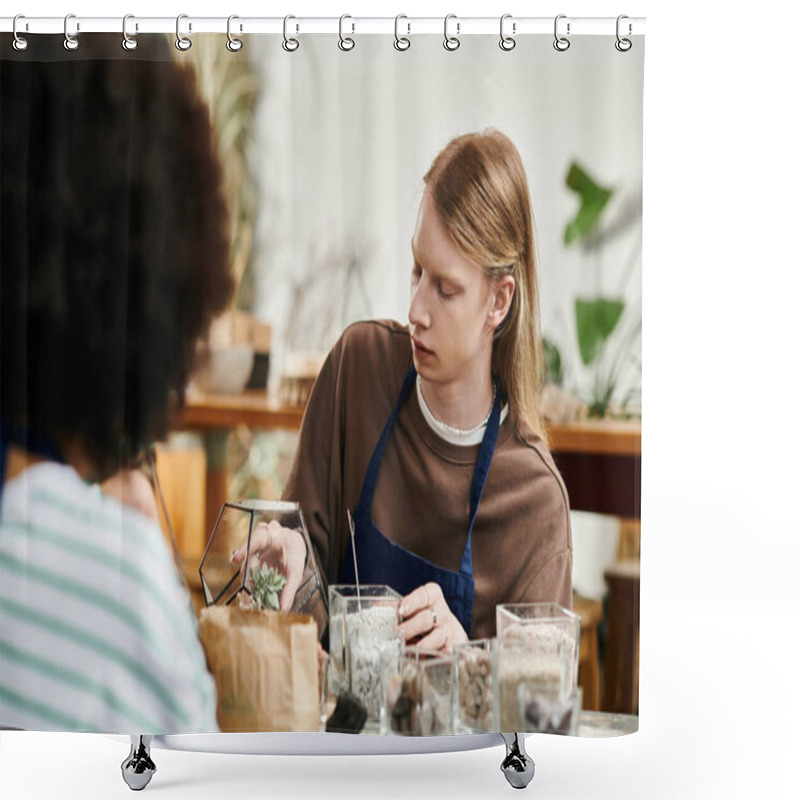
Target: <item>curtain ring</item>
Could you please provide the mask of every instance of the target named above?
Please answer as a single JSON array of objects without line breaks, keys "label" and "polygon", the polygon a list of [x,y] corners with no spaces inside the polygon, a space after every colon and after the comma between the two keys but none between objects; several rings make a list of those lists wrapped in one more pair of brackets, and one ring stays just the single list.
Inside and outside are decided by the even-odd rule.
[{"label": "curtain ring", "polygon": [[[399,37],[399,22],[402,18],[408,20],[406,15],[402,14],[395,17],[395,37],[394,46],[397,51],[404,51],[409,49],[411,45],[410,39],[406,37]],[[407,23],[408,34],[410,34],[410,23]]]},{"label": "curtain ring", "polygon": [[[182,19],[188,18],[188,14],[178,14],[176,21],[176,39],[175,44],[176,48],[182,51],[187,51],[192,46],[192,42],[190,38],[182,36],[180,30],[180,24]],[[191,33],[191,23],[189,23],[189,30]]]},{"label": "curtain ring", "polygon": [[298,39],[289,37],[287,33],[289,20],[293,20],[297,18],[291,15],[287,15],[284,19],[283,28],[283,41],[282,46],[285,51],[289,52],[293,52],[297,50],[299,46],[299,42]]},{"label": "curtain ring", "polygon": [[[64,41],[63,45],[66,50],[73,51],[79,47],[79,41],[77,37],[70,35],[68,30],[69,20],[76,18],[76,14],[66,14],[64,21]],[[76,31],[79,31],[79,24],[76,23]]]},{"label": "curtain ring", "polygon": [[237,52],[243,48],[243,40],[233,37],[231,31],[231,25],[232,21],[240,18],[234,14],[228,17],[227,26],[227,38],[226,47],[231,52]]},{"label": "curtain ring", "polygon": [[[499,45],[502,50],[507,51],[513,50],[516,44],[516,42],[513,36],[506,36],[504,32],[504,24],[506,19],[512,19],[512,14],[505,14],[501,17],[500,24],[500,40]],[[512,34],[516,34],[516,23],[512,22]]]},{"label": "curtain ring", "polygon": [[[623,19],[629,19],[628,15],[621,15],[617,17],[616,26],[616,37],[615,48],[621,52],[626,52],[631,49],[632,43],[630,39],[620,37],[620,24]],[[632,25],[628,22],[628,35],[632,35]]]},{"label": "curtain ring", "polygon": [[[570,40],[563,36],[559,36],[558,27],[559,20],[563,19],[567,19],[566,15],[560,14],[555,17],[554,26],[554,42],[553,44],[554,48],[560,52],[566,51],[570,46]],[[567,21],[566,30],[567,37],[570,33],[570,23]]]},{"label": "curtain ring", "polygon": [[451,52],[457,50],[460,46],[460,40],[456,37],[460,32],[460,22],[456,22],[456,36],[448,36],[448,25],[450,19],[457,19],[456,14],[449,14],[445,17],[444,24],[444,38],[443,45],[445,49]]},{"label": "curtain ring", "polygon": [[[26,38],[19,36],[17,28],[18,20],[25,19],[25,15],[18,14],[13,19],[12,32],[13,30],[13,41],[12,43],[15,50],[19,51],[23,51],[27,49],[29,44],[28,40]],[[27,29],[27,23],[26,25],[26,31]]]},{"label": "curtain ring", "polygon": [[[123,18],[122,29],[123,38],[121,43],[123,48],[128,51],[136,50],[138,42],[135,36],[130,36],[127,32],[127,23],[129,19],[135,19],[134,15],[130,14],[126,14]],[[138,23],[135,28],[138,32]]]},{"label": "curtain ring", "polygon": [[[345,19],[353,19],[349,14],[343,14],[339,20],[339,39],[338,46],[343,51],[349,51],[353,49],[355,45],[354,39],[350,37],[344,37],[343,32],[343,24]],[[352,31],[354,34],[355,28],[355,23],[352,23]]]}]

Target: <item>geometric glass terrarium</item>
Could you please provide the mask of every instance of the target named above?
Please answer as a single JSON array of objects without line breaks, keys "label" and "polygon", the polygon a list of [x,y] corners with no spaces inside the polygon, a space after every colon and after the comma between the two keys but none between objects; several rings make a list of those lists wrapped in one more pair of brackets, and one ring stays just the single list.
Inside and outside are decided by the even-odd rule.
[{"label": "geometric glass terrarium", "polygon": [[[322,584],[302,511],[298,503],[257,499],[245,499],[225,503],[219,515],[200,565],[200,574],[206,605],[227,605],[237,600],[244,605],[250,605],[253,592],[253,572],[264,566],[272,568],[282,575],[285,569],[279,552],[269,549],[258,552],[251,548],[254,534],[260,527],[275,523],[301,537],[305,547],[305,558],[302,576],[291,606],[291,612],[311,615],[316,621],[321,635],[327,625],[327,599],[322,590]],[[237,550],[244,554],[243,559],[234,561],[232,557]],[[284,589],[277,589],[276,600],[280,601]]]}]

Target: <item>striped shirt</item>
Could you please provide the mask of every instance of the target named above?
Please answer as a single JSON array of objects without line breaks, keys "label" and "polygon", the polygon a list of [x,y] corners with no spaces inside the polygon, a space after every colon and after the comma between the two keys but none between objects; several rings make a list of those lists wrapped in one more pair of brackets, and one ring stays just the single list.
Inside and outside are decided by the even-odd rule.
[{"label": "striped shirt", "polygon": [[197,733],[217,731],[215,686],[207,669],[188,595],[177,576],[167,544],[157,524],[137,511],[104,494],[98,486],[85,483],[71,467],[48,462],[32,466],[7,483],[0,499],[0,726],[33,730],[86,731],[131,734]]}]

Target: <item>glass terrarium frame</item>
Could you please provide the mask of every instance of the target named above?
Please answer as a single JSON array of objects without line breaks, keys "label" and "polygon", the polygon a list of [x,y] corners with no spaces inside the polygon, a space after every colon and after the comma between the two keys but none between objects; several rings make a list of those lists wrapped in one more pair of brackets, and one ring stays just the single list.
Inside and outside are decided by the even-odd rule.
[{"label": "glass terrarium frame", "polygon": [[[230,604],[244,593],[252,598],[252,592],[248,583],[251,564],[251,549],[253,532],[257,524],[268,519],[278,521],[296,515],[297,522],[285,526],[297,531],[303,538],[306,551],[306,560],[304,566],[304,576],[297,590],[291,610],[297,613],[309,613],[316,617],[311,606],[315,595],[319,594],[327,622],[327,597],[325,593],[303,513],[299,503],[284,501],[257,499],[241,499],[224,503],[218,516],[200,564],[199,572],[206,605]],[[230,547],[224,547],[225,554],[221,554],[218,536],[227,532],[220,528],[226,513],[239,512],[246,521],[247,534],[236,537],[234,550],[246,544],[245,557],[241,565],[235,566],[230,559],[232,552]],[[210,574],[214,568],[220,569],[222,564],[231,564],[230,577],[221,579],[212,587]]]}]

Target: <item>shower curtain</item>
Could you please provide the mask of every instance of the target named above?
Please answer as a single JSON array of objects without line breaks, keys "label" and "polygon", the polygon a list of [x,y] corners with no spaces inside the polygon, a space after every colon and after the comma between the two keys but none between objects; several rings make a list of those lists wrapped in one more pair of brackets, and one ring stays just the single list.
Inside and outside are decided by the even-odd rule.
[{"label": "shower curtain", "polygon": [[[643,36],[625,37],[619,20],[600,35],[574,35],[555,20],[555,34],[519,34],[510,18],[494,34],[462,35],[458,19],[442,20],[442,32],[417,34],[398,18],[392,34],[361,33],[344,17],[337,33],[307,34],[288,17],[280,34],[246,34],[230,19],[226,33],[138,33],[132,19],[122,34],[85,33],[4,35],[0,39],[2,182],[2,382],[2,494],[0,498],[0,725],[7,728],[165,734],[266,730],[363,731],[388,736],[535,730],[576,735],[631,732],[638,726],[638,654]],[[521,416],[510,380],[486,373],[486,419],[447,419],[439,387],[507,332],[514,307],[539,338],[520,372],[537,393],[534,416]],[[498,147],[524,170],[531,237],[496,234],[514,253],[484,247],[462,205],[469,192],[492,212]],[[206,508],[200,552],[192,552],[179,501],[161,490],[176,462],[153,455],[153,443],[181,429],[203,442],[207,471],[192,499]],[[512,288],[482,351],[482,326],[457,309],[476,279],[491,294],[510,274]],[[445,147],[470,135],[475,150],[448,196],[429,170]],[[250,402],[292,409],[271,431],[241,410]],[[377,590],[384,634],[367,624],[359,570]],[[274,515],[243,499],[297,501],[302,515],[289,525],[282,506]],[[278,556],[257,549],[268,523],[286,531]],[[191,412],[214,401],[229,414],[224,423],[199,421]],[[522,275],[528,250],[539,290],[522,298]],[[396,580],[395,550],[412,565],[410,584]],[[434,339],[438,326],[455,319],[457,333]],[[299,541],[301,566],[295,582],[291,554]],[[459,547],[432,545],[437,530]],[[483,448],[494,425],[494,455]]]}]

